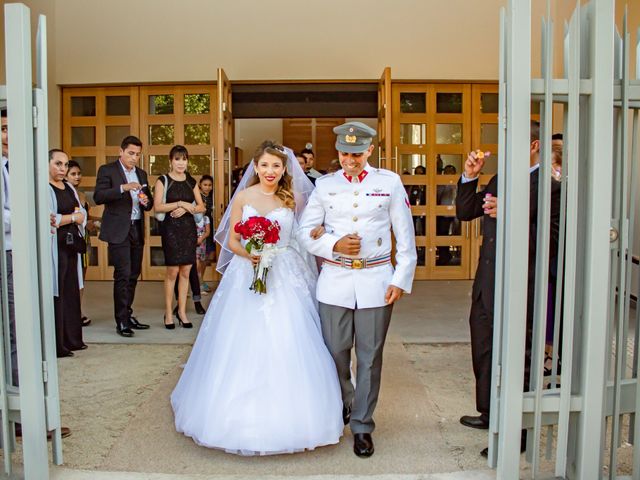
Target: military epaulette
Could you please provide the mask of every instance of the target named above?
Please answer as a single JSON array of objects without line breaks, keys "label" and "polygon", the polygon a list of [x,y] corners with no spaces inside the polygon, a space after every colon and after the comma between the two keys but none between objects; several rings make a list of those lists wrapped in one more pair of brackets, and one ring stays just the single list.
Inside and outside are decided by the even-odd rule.
[{"label": "military epaulette", "polygon": [[316,178],[316,182],[320,180],[324,179],[328,177],[331,177],[335,175],[335,172],[331,172],[321,176],[321,177]]},{"label": "military epaulette", "polygon": [[384,175],[390,176],[394,176],[397,175],[396,173],[386,169],[380,168],[374,168],[373,170],[377,173]]}]

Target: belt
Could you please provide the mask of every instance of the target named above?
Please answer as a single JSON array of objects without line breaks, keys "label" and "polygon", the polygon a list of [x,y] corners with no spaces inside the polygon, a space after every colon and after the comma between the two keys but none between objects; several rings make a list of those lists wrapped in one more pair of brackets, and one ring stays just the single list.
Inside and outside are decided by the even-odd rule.
[{"label": "belt", "polygon": [[391,255],[390,253],[383,256],[371,258],[354,258],[340,257],[336,260],[324,259],[324,263],[351,269],[361,269],[377,267],[391,262]]}]

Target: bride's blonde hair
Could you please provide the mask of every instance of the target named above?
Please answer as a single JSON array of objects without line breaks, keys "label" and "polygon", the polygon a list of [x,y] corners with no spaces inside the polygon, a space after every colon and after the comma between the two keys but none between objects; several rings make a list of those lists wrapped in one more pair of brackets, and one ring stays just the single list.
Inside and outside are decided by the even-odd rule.
[{"label": "bride's blonde hair", "polygon": [[284,167],[284,172],[278,183],[278,187],[275,194],[284,204],[288,208],[295,209],[295,202],[293,192],[293,178],[287,170],[287,166],[288,156],[285,151],[283,146],[273,141],[265,140],[257,149],[253,157],[254,167],[256,174],[248,181],[247,186],[248,187],[259,183],[259,178],[257,174],[257,164],[264,154],[270,154],[280,158],[283,162]]}]

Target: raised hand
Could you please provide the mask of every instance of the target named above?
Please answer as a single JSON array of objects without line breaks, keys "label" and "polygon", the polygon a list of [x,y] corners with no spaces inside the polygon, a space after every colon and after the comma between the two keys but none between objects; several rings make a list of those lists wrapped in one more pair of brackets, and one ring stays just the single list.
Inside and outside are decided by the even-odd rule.
[{"label": "raised hand", "polygon": [[490,155],[490,152],[484,152],[477,150],[469,153],[464,165],[464,171],[465,175],[468,179],[472,179],[477,178],[481,171],[484,166],[485,162],[484,158]]}]

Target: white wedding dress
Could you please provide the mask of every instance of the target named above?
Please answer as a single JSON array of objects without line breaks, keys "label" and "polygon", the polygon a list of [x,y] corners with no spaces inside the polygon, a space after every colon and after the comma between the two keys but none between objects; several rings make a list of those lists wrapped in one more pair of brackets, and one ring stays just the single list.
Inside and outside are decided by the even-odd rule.
[{"label": "white wedding dress", "polygon": [[[279,208],[266,215],[271,220],[277,220],[281,227],[279,247],[283,247],[274,260],[267,277],[267,294],[260,295],[249,290],[253,277],[253,267],[247,259],[236,256],[232,259],[212,300],[184,371],[171,397],[177,431],[191,437],[197,444],[244,455],[261,455],[296,452],[338,442],[343,430],[341,394],[334,363],[323,342],[315,300],[315,275],[292,244],[295,219],[291,209]],[[244,206],[243,219],[260,214],[252,206]]]}]

